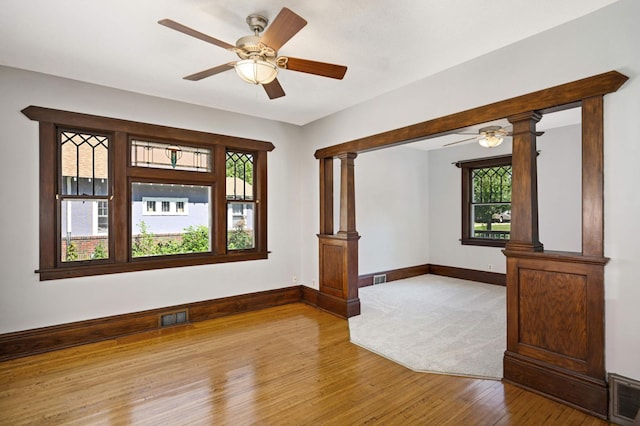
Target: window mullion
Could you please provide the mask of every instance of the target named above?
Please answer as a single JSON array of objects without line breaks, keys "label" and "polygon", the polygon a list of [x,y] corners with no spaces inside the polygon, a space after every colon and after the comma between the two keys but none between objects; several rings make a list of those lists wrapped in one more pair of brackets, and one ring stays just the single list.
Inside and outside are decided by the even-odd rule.
[{"label": "window mullion", "polygon": [[212,208],[211,217],[212,222],[211,226],[212,232],[212,252],[215,254],[224,254],[227,250],[227,211],[226,188],[226,148],[222,145],[218,145],[214,148],[213,155],[213,170],[215,178],[215,183],[212,196],[214,200]]},{"label": "window mullion", "polygon": [[116,263],[126,263],[129,259],[129,237],[130,231],[129,196],[129,187],[127,174],[128,158],[128,142],[126,133],[122,132],[115,132],[112,149],[111,176],[113,177],[113,183],[111,187],[110,214],[109,234],[114,256],[113,258]]}]

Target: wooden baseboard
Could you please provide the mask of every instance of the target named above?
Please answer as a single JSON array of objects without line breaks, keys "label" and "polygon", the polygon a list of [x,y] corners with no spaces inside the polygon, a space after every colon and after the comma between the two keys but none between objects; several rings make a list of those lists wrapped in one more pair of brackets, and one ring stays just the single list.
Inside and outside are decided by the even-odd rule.
[{"label": "wooden baseboard", "polygon": [[602,419],[607,419],[608,411],[608,392],[607,383],[603,380],[599,380],[568,370],[559,368],[541,361],[532,359],[507,351],[504,356],[503,362],[504,376],[503,380],[586,412]]},{"label": "wooden baseboard", "polygon": [[285,288],[235,296],[120,315],[4,334],[0,335],[0,361],[12,359],[120,337],[133,334],[155,330],[161,328],[160,316],[179,311],[186,311],[189,322],[196,322],[234,314],[303,301],[303,297],[308,297],[309,292],[302,286]]},{"label": "wooden baseboard", "polygon": [[506,274],[469,269],[455,267],[429,264],[429,273],[436,275],[444,276],[466,280],[498,285],[506,286]]},{"label": "wooden baseboard", "polygon": [[374,275],[378,275],[385,274],[387,282],[397,280],[409,278],[420,275],[431,274],[491,284],[506,286],[506,274],[447,266],[427,264],[372,273],[358,276],[358,287],[363,287],[373,285],[373,279]]},{"label": "wooden baseboard", "polygon": [[416,276],[427,274],[429,273],[430,265],[426,264],[410,267],[378,272],[369,274],[360,275],[358,278],[358,287],[363,287],[373,285],[373,275],[386,275],[386,282],[409,278]]},{"label": "wooden baseboard", "polygon": [[315,307],[318,307],[319,290],[305,286],[301,286],[302,290],[301,301]]}]

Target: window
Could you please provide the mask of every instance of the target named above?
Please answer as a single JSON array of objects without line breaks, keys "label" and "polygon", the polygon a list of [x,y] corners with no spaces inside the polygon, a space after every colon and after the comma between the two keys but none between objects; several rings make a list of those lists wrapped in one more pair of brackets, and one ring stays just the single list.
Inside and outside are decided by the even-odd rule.
[{"label": "window", "polygon": [[271,143],[36,107],[29,107],[22,111],[28,118],[40,122],[40,264],[38,271],[41,280],[267,258],[266,185],[267,155],[274,147]]},{"label": "window", "polygon": [[510,238],[511,222],[511,180],[512,176],[511,161],[511,155],[459,162],[456,165],[462,169],[462,244],[487,246],[504,247],[506,242]]},{"label": "window", "polygon": [[[141,197],[143,198],[131,201],[134,206],[134,211],[140,211],[144,215],[162,215],[167,216],[184,215],[188,215],[188,211],[185,206],[189,205],[189,198],[161,197]],[[165,185],[161,184],[155,187],[161,191],[171,191],[172,195],[176,193],[176,189],[183,189],[184,195],[189,196],[189,191],[184,189],[184,185]],[[148,184],[145,193],[158,194],[153,189],[153,184]],[[175,186],[178,188],[168,188],[168,186]],[[139,204],[142,208],[137,208]]]},{"label": "window", "polygon": [[226,151],[226,191],[228,224],[227,229],[227,250],[241,250],[253,248],[255,243],[254,232],[255,225],[254,221],[253,170],[253,155],[249,153]]},{"label": "window", "polygon": [[96,230],[96,234],[107,234],[108,230],[108,201],[99,201],[95,204],[97,204]]},{"label": "window", "polygon": [[[131,189],[131,222],[132,226],[131,241],[131,256],[135,258],[153,256],[177,254],[210,252],[211,248],[210,232],[211,214],[211,186],[159,183],[133,182]],[[149,195],[160,195],[162,194],[181,195],[181,198],[171,198],[149,197]],[[177,202],[183,205],[182,212],[177,212]],[[158,207],[151,213],[148,208],[149,204]],[[185,209],[184,205],[191,206]]]}]

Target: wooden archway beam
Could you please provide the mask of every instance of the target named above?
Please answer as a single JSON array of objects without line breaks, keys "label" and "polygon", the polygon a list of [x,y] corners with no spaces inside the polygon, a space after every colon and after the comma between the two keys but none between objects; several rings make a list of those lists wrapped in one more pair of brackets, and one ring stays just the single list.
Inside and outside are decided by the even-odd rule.
[{"label": "wooden archway beam", "polygon": [[610,71],[605,73],[505,100],[412,125],[350,141],[317,150],[314,155],[317,159],[334,157],[346,153],[359,153],[388,147],[439,136],[458,129],[483,123],[530,111],[536,111],[547,112],[560,110],[579,105],[583,99],[615,92],[627,81],[628,77],[616,71]]}]

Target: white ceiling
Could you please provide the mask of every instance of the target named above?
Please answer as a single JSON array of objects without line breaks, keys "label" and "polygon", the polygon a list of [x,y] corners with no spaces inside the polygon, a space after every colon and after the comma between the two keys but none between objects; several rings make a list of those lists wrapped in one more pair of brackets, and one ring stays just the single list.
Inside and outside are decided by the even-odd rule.
[{"label": "white ceiling", "polygon": [[[131,91],[299,125],[303,125],[594,11],[618,0],[322,0],[314,1],[290,0],[285,3],[265,0],[0,0],[0,64]],[[286,93],[285,97],[270,101],[262,88],[243,82],[232,70],[197,82],[182,80],[183,76],[234,60],[233,53],[157,24],[160,19],[169,18],[231,44],[241,37],[251,33],[245,21],[247,14],[259,13],[272,20],[284,5],[308,20],[308,25],[280,49],[280,54],[349,66],[344,80],[336,80],[285,70],[281,71],[278,78]]]}]

